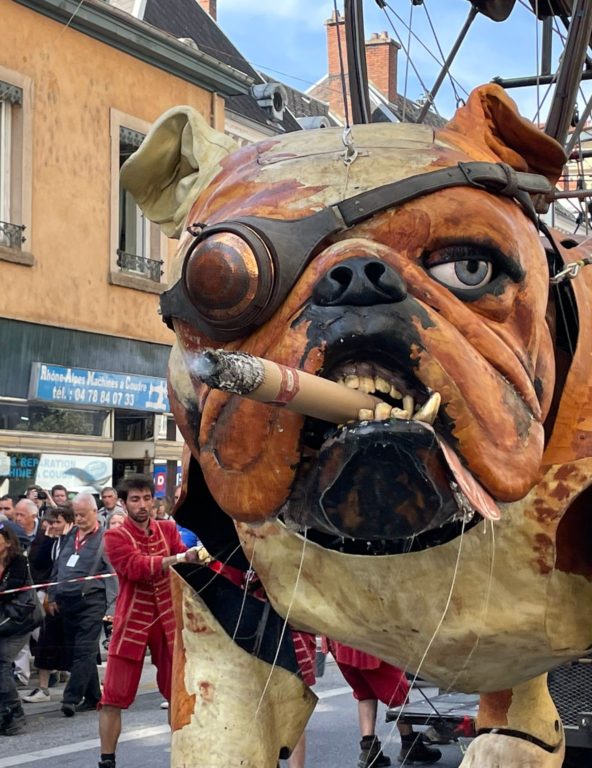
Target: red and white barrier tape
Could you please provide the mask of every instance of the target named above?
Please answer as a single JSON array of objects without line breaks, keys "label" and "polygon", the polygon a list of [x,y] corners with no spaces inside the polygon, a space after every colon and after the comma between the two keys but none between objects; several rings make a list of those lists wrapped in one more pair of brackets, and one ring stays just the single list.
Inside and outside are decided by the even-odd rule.
[{"label": "red and white barrier tape", "polygon": [[0,595],[3,595],[26,591],[33,589],[37,590],[40,589],[46,589],[47,587],[71,583],[82,582],[97,579],[105,579],[116,576],[116,573],[103,573],[84,577],[80,577],[59,581],[36,584],[0,591]]}]

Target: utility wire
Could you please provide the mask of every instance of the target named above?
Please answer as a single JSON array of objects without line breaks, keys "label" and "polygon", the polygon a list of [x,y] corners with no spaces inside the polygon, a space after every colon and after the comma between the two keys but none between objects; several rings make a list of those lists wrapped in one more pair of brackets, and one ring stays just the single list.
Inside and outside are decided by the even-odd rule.
[{"label": "utility wire", "polygon": [[[430,89],[429,89],[423,80],[418,70],[409,56],[409,54],[392,20],[388,15],[387,8],[391,10],[387,2],[384,6],[380,5],[380,6],[384,13],[387,20],[391,27],[396,38],[407,57],[408,61],[423,89],[428,94]],[[436,114],[439,114],[435,105],[431,105],[433,110]]]},{"label": "utility wire", "polygon": [[[428,18],[441,56],[440,60],[429,47],[413,30],[409,30],[412,36],[426,52],[439,66],[443,66],[445,62],[445,56],[439,43],[430,18],[429,14]],[[383,10],[387,7],[400,23],[407,29],[407,22],[396,12],[394,8],[387,3],[383,3],[382,0],[374,0],[378,3],[379,8]],[[455,85],[459,87],[468,97],[469,93],[457,79],[453,76],[451,72],[447,72],[450,79],[453,90]],[[426,4],[424,2],[424,9],[428,15]],[[392,25],[392,21],[389,20]]]},{"label": "utility wire", "polygon": [[[427,3],[423,2],[423,7],[436,44],[441,57],[441,66],[444,66],[446,59],[439,41],[437,34],[427,7]],[[461,102],[461,99],[456,88],[455,80],[449,69],[447,73],[456,101],[457,105]],[[459,82],[459,86],[468,97],[468,93]],[[438,61],[437,57],[433,56],[435,60]],[[428,50],[427,46],[423,46]]]},{"label": "utility wire", "polygon": [[403,103],[402,122],[405,122],[407,101],[408,87],[409,64],[411,57],[411,32],[413,21],[413,12],[414,6],[411,2],[409,12],[409,18],[407,48],[407,55],[405,71],[404,90],[403,94],[404,98]]}]

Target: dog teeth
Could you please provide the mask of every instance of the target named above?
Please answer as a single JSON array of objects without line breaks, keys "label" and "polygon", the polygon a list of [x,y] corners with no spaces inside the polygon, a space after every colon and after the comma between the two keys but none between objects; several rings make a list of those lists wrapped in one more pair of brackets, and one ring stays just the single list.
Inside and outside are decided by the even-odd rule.
[{"label": "dog teeth", "polygon": [[389,393],[391,398],[396,399],[402,399],[402,394],[398,391],[394,385],[392,385],[391,384]]},{"label": "dog teeth", "polygon": [[359,376],[359,389],[366,393],[373,393],[375,390],[375,385],[373,377],[367,376]]},{"label": "dog teeth", "polygon": [[381,402],[377,404],[374,413],[374,419],[380,421],[389,419],[391,416],[391,411],[392,409],[390,405]]},{"label": "dog teeth", "polygon": [[441,395],[437,392],[432,395],[424,405],[419,408],[413,416],[413,420],[421,421],[428,424],[433,425],[439,410],[441,402]]},{"label": "dog teeth", "polygon": [[387,394],[390,393],[391,387],[390,383],[386,380],[380,377],[375,377],[374,381],[375,391]]},{"label": "dog teeth", "polygon": [[358,414],[358,421],[382,421],[391,418],[419,421],[433,426],[437,417],[441,403],[441,397],[439,393],[433,393],[423,405],[416,405],[415,398],[411,395],[404,395],[390,382],[382,376],[372,375],[372,370],[367,366],[348,366],[337,380],[338,383],[351,389],[358,390],[367,394],[378,393],[384,393],[394,400],[401,401],[401,407],[394,407],[390,404],[382,402],[377,405],[374,410],[366,408],[360,410]]},{"label": "dog teeth", "polygon": [[401,408],[391,408],[391,419],[402,419],[405,421],[409,421],[409,414]]}]

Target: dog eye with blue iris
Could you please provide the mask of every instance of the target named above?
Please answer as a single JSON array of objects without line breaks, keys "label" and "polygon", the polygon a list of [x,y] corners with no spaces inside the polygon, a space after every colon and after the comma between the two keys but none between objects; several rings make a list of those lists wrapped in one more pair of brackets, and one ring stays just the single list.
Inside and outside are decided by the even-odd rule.
[{"label": "dog eye with blue iris", "polygon": [[522,268],[515,260],[495,248],[472,243],[441,247],[423,255],[423,263],[426,270],[432,278],[448,288],[460,298],[475,299],[488,292],[495,291],[500,279],[506,277],[516,282],[522,279],[524,275]]},{"label": "dog eye with blue iris", "polygon": [[487,284],[491,281],[493,274],[493,265],[490,261],[484,260],[471,259],[467,260],[461,260],[438,264],[427,269],[430,275],[441,283],[457,290],[480,288]]}]

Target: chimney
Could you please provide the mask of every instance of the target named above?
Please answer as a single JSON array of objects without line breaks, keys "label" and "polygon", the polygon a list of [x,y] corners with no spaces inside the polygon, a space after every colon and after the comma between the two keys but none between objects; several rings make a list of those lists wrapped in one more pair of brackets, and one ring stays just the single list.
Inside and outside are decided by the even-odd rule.
[{"label": "chimney", "polygon": [[373,32],[369,40],[366,40],[366,67],[368,71],[368,80],[390,101],[394,101],[397,97],[397,55],[401,46],[389,37],[388,32]]},{"label": "chimney", "polygon": [[400,45],[389,37],[387,31],[380,33],[373,33],[370,38],[365,44],[368,79],[390,102],[394,102],[397,95],[397,58]]},{"label": "chimney", "polygon": [[204,11],[210,15],[213,20],[217,21],[217,0],[198,0],[199,4]]},{"label": "chimney", "polygon": [[345,19],[339,12],[334,10],[331,18],[325,22],[327,30],[327,44],[329,91],[324,97],[333,113],[343,119],[345,115],[341,76],[341,68],[339,50],[339,42],[341,46],[341,58],[343,62],[343,66],[349,105],[349,92],[347,55],[345,35]]}]

